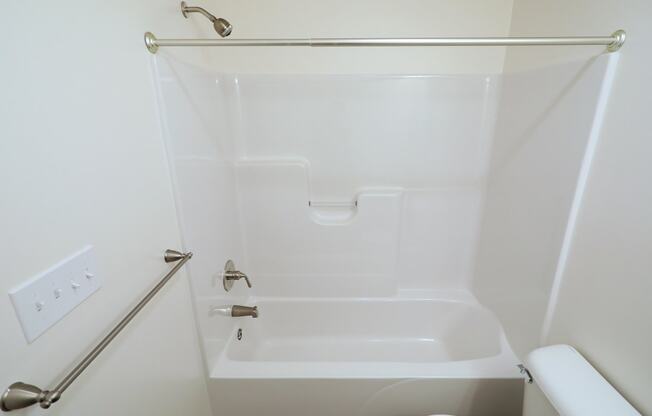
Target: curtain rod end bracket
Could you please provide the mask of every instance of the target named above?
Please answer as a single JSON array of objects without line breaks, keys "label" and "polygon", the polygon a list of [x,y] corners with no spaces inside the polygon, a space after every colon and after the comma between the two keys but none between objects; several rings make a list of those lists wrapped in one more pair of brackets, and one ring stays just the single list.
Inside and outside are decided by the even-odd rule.
[{"label": "curtain rod end bracket", "polygon": [[625,42],[626,38],[626,31],[621,29],[613,33],[612,36],[614,39],[614,41],[606,47],[609,52],[615,52],[619,50]]},{"label": "curtain rod end bracket", "polygon": [[145,44],[149,52],[155,55],[159,48],[159,46],[157,43],[157,39],[154,34],[150,32],[145,32],[144,37]]}]

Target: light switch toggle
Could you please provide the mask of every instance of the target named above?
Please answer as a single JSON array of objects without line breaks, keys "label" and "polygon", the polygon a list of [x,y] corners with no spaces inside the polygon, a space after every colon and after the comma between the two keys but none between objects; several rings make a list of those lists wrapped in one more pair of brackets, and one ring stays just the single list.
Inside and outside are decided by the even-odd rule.
[{"label": "light switch toggle", "polygon": [[59,299],[60,298],[62,294],[62,290],[59,288],[58,288],[54,290],[54,295],[55,299]]},{"label": "light switch toggle", "polygon": [[72,289],[76,290],[80,288],[81,286],[80,284],[72,280],[71,280],[70,284],[71,284]]},{"label": "light switch toggle", "polygon": [[45,303],[41,301],[37,301],[35,304],[35,307],[37,311],[41,311],[45,305]]},{"label": "light switch toggle", "polygon": [[96,276],[88,271],[85,272],[85,276],[87,279],[91,279],[95,277]]}]

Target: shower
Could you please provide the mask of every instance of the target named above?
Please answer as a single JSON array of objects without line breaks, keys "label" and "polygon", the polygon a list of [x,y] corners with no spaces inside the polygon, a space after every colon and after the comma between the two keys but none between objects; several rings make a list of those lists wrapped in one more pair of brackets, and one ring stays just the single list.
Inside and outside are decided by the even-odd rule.
[{"label": "shower", "polygon": [[232,26],[227,20],[222,18],[218,18],[213,15],[206,10],[200,7],[187,6],[185,2],[181,1],[181,10],[184,17],[188,19],[188,13],[199,13],[203,15],[211,21],[216,32],[222,37],[226,37],[230,35],[232,31]]}]

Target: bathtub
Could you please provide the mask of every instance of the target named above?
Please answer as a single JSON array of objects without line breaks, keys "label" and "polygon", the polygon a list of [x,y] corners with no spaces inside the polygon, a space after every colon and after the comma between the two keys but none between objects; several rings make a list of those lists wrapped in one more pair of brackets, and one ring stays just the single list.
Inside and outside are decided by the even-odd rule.
[{"label": "bathtub", "polygon": [[509,347],[500,325],[491,312],[471,300],[378,298],[359,299],[289,298],[252,298],[247,304],[258,305],[260,318],[217,318],[238,320],[210,375],[209,384],[215,413],[231,416],[265,415],[425,415],[443,413],[458,415],[505,416],[520,414],[523,380],[516,367],[519,362]]}]

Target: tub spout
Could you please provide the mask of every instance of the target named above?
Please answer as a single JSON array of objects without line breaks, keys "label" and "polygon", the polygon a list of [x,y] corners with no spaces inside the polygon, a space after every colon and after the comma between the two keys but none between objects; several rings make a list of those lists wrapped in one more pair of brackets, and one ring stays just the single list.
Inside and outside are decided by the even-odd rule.
[{"label": "tub spout", "polygon": [[253,318],[257,318],[259,316],[257,306],[249,307],[247,306],[233,305],[231,309],[231,317],[239,317],[250,316]]},{"label": "tub spout", "polygon": [[230,305],[226,306],[214,306],[210,308],[210,314],[213,315],[215,314],[224,316],[233,317],[243,317],[250,316],[254,318],[258,318],[258,310],[256,306],[251,307],[238,305]]}]

